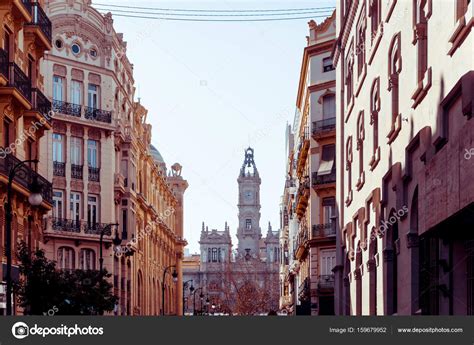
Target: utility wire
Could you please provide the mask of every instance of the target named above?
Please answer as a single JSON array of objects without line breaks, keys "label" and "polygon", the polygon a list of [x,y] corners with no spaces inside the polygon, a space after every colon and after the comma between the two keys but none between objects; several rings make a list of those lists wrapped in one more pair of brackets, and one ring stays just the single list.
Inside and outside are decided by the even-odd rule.
[{"label": "utility wire", "polygon": [[[122,17],[134,18],[149,19],[171,21],[177,21],[200,22],[252,22],[275,21],[285,21],[290,20],[309,19],[329,17],[327,15],[308,16],[302,17],[293,17],[271,18],[249,19],[213,19],[181,18],[162,17],[148,16],[143,16],[124,14],[111,13],[115,16]],[[104,11],[102,14],[106,14]]]},{"label": "utility wire", "polygon": [[296,8],[284,9],[254,9],[234,10],[236,9],[223,10],[209,9],[211,10],[199,9],[177,9],[167,8],[145,7],[132,6],[120,5],[115,5],[99,3],[94,3],[93,5],[110,7],[121,8],[137,9],[157,11],[185,12],[235,12],[263,12],[261,13],[270,12],[289,12],[298,11],[321,10],[334,10],[335,8],[334,6],[324,7]]},{"label": "utility wire", "polygon": [[284,16],[289,16],[307,14],[307,15],[314,14],[321,14],[323,11],[326,16],[328,16],[332,14],[326,10],[318,11],[301,12],[281,13],[273,13],[259,14],[255,13],[249,14],[204,14],[182,13],[162,13],[157,12],[155,13],[127,10],[121,10],[108,8],[104,8],[100,7],[95,7],[99,10],[104,11],[109,11],[119,13],[123,13],[137,15],[137,14],[154,15],[172,16],[187,17],[185,16],[192,17],[253,17]]}]

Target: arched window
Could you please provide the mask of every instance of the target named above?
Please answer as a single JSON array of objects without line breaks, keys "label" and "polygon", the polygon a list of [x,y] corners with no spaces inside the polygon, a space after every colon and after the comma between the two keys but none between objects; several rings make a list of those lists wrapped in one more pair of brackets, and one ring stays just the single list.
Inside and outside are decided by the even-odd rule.
[{"label": "arched window", "polygon": [[144,292],[143,279],[141,271],[139,269],[137,280],[138,280],[137,299],[137,304],[139,308],[139,314],[142,315],[144,314]]},{"label": "arched window", "polygon": [[95,251],[91,249],[85,248],[80,250],[80,269],[83,270],[95,270],[96,268],[96,262]]},{"label": "arched window", "polygon": [[64,246],[58,249],[57,254],[57,263],[59,268],[68,270],[75,269],[75,252],[73,248]]},{"label": "arched window", "polygon": [[389,138],[389,142],[391,142],[395,139],[398,134],[400,130],[401,122],[400,124],[401,118],[399,108],[399,76],[402,68],[402,64],[400,40],[400,32],[394,36],[390,45],[389,53],[388,70],[388,78],[389,90],[391,94],[391,122],[392,124],[391,129],[387,137]]},{"label": "arched window", "polygon": [[369,276],[369,287],[370,291],[369,295],[370,295],[369,307],[370,315],[377,315],[377,261],[376,256],[378,252],[378,243],[377,232],[374,226],[371,232],[369,244],[369,262],[368,266]]},{"label": "arched window", "polygon": [[371,19],[371,41],[372,43],[375,37],[376,37],[381,20],[381,7],[380,0],[371,0],[370,3],[369,11],[369,15]]},{"label": "arched window", "polygon": [[370,111],[370,123],[373,128],[373,154],[372,159],[370,163],[372,170],[375,168],[377,162],[380,157],[378,157],[379,143],[379,122],[380,100],[380,78],[376,78],[373,83],[371,88]]},{"label": "arched window", "polygon": [[357,190],[361,189],[364,183],[364,152],[363,145],[365,136],[364,132],[364,113],[362,110],[359,114],[357,122],[357,149],[359,153],[359,177],[357,183]]},{"label": "arched window", "polygon": [[362,264],[362,249],[360,245],[360,243],[358,243],[356,248],[355,263],[354,279],[356,284],[356,315],[362,315],[362,276],[361,278],[362,270],[361,268]]},{"label": "arched window", "polygon": [[350,204],[352,200],[352,136],[347,137],[346,148],[346,160],[347,182],[347,194],[346,205]]}]

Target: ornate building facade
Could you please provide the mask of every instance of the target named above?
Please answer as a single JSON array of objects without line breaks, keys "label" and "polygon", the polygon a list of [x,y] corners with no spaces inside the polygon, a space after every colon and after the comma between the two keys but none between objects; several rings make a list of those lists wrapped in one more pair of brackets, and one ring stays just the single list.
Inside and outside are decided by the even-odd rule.
[{"label": "ornate building facade", "polygon": [[423,0],[414,1],[377,0],[369,1],[341,1],[337,2],[337,27],[338,37],[333,54],[337,80],[337,195],[338,215],[336,285],[336,313],[348,315],[474,314],[474,245],[473,226],[474,184],[470,175],[474,168],[474,161],[471,156],[474,139],[473,105],[474,76],[472,54],[474,39],[472,32],[473,20],[473,2],[468,0],[446,1]]},{"label": "ornate building facade", "polygon": [[335,124],[335,73],[332,64],[331,53],[335,40],[335,12],[333,15],[318,25],[313,21],[309,21],[309,34],[303,56],[293,129],[293,133],[287,135],[288,142],[287,177],[283,199],[282,220],[283,225],[282,252],[282,276],[281,287],[283,298],[281,306],[297,314],[323,315],[334,314],[334,276],[333,269],[336,263],[335,240],[335,225],[333,221],[335,214],[336,179],[335,160],[335,143],[336,139]]},{"label": "ornate building facade", "polygon": [[[115,32],[111,14],[102,15],[86,0],[62,1],[49,1],[47,10],[53,23],[53,48],[44,58],[45,85],[48,95],[52,98],[54,115],[52,131],[45,137],[43,162],[48,162],[47,171],[53,182],[53,211],[47,219],[43,236],[44,247],[49,258],[56,260],[60,269],[100,269],[101,265],[111,274],[115,293],[120,298],[114,313],[118,315],[139,315],[167,313],[178,313],[181,309],[180,290],[167,275],[163,283],[163,271],[166,264],[175,266],[179,277],[184,241],[182,237],[182,200],[187,184],[181,177],[181,168],[177,164],[173,170],[173,176],[167,177],[166,166],[157,150],[151,147],[151,126],[146,123],[147,110],[134,100],[133,68],[126,54],[127,45],[122,34]],[[162,290],[164,286],[166,307],[162,305]]]},{"label": "ornate building facade", "polygon": [[[6,308],[6,293],[5,286],[7,245],[6,238],[6,218],[7,186],[10,172],[16,167],[16,176],[13,180],[10,208],[12,212],[10,219],[11,227],[11,244],[12,264],[11,277],[18,281],[19,274],[16,253],[19,241],[25,241],[30,250],[37,248],[41,239],[42,218],[52,207],[52,193],[51,184],[47,178],[46,167],[30,160],[43,160],[46,154],[40,146],[40,142],[46,131],[51,128],[51,103],[44,93],[45,86],[41,62],[45,52],[51,49],[51,23],[44,11],[44,1],[31,2],[7,0],[0,3],[0,21],[2,33],[0,40],[0,170],[0,252],[1,263],[0,274],[2,281],[0,288],[0,315]],[[34,206],[28,200],[33,192],[41,192],[42,200],[40,205]],[[18,313],[16,299],[12,298],[13,313]],[[20,163],[26,160],[30,161],[22,165]]]},{"label": "ornate building facade", "polygon": [[[260,223],[260,189],[261,179],[254,160],[254,149],[248,148],[245,153],[244,162],[237,180],[239,189],[238,212],[238,227],[237,232],[238,244],[236,252],[232,250],[232,241],[229,227],[226,222],[223,232],[215,229],[209,230],[203,222],[200,241],[200,263],[198,272],[191,264],[184,272],[184,281],[193,280],[194,288],[201,288],[210,305],[214,306],[216,312],[240,314],[251,314],[278,309],[278,285],[279,231],[274,232],[269,224],[266,236],[263,238]],[[236,296],[245,289],[245,295],[254,300],[245,302]],[[187,305],[189,311],[189,301]]]}]

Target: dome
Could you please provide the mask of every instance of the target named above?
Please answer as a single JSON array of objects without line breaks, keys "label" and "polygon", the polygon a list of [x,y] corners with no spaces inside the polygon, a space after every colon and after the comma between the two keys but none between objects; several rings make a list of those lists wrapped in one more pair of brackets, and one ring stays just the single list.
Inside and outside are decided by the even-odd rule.
[{"label": "dome", "polygon": [[150,154],[152,155],[155,162],[156,163],[159,165],[160,164],[164,164],[165,162],[162,156],[158,150],[152,145],[150,145]]}]

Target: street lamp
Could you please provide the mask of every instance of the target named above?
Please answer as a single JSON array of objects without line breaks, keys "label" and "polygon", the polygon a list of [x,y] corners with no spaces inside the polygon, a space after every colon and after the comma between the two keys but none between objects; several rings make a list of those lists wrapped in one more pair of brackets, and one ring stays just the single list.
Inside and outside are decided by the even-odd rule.
[{"label": "street lamp", "polygon": [[185,296],[185,292],[186,288],[188,282],[191,282],[191,285],[189,289],[192,294],[193,290],[194,292],[193,279],[190,279],[183,283],[183,316],[184,316],[186,308],[185,307],[186,303],[185,303],[187,300]]},{"label": "street lamp", "polygon": [[165,296],[164,298],[165,292],[165,279],[169,269],[174,268],[174,270],[172,274],[172,278],[175,283],[178,281],[178,274],[176,271],[176,267],[175,265],[171,265],[167,267],[166,267],[163,273],[162,288],[162,315],[165,315],[164,305],[165,301]]},{"label": "street lamp", "polygon": [[[25,166],[26,163],[33,163],[37,164],[39,162],[36,158],[32,160],[26,160],[19,162],[10,169],[8,178],[7,191],[7,201],[5,204],[5,217],[6,245],[5,252],[7,260],[6,278],[7,290],[6,303],[7,315],[12,315],[12,278],[11,274],[12,266],[11,237],[11,229],[13,216],[12,211],[13,182],[19,168]],[[40,206],[43,200],[40,187],[37,180],[37,176],[34,176],[30,187],[31,194],[28,198],[29,203],[33,206]],[[26,174],[26,172],[20,170],[20,173]]]},{"label": "street lamp", "polygon": [[103,242],[103,237],[107,231],[108,232],[111,228],[113,226],[119,227],[117,226],[120,224],[116,223],[112,223],[107,225],[101,230],[100,236],[99,249],[99,273],[102,274],[103,272],[103,252],[102,248]]},{"label": "street lamp", "polygon": [[200,295],[201,301],[204,296],[202,293],[202,289],[204,289],[201,287],[199,288],[195,290],[194,289],[193,296],[193,315],[197,315],[196,310],[196,293],[199,291],[201,291]]}]

